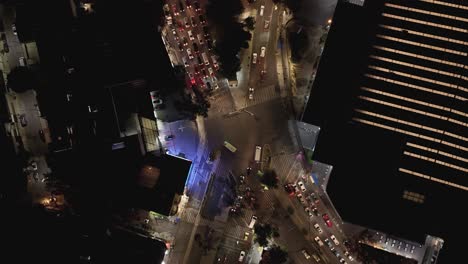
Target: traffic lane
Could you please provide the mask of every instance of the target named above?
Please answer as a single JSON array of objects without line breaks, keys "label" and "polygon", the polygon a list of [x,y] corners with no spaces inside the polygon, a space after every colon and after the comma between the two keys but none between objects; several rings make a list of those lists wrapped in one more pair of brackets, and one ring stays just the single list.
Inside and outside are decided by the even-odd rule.
[{"label": "traffic lane", "polygon": [[[315,232],[311,222],[310,223],[306,217],[300,213],[296,213],[299,211],[303,211],[303,207],[301,205],[297,200],[295,203],[296,198],[290,197],[292,198],[288,198],[280,199],[284,207],[291,207],[295,210],[291,216],[291,220],[293,218],[298,221],[300,225],[297,230],[300,231],[299,237],[308,237],[303,232],[304,228],[308,232]],[[331,255],[331,252],[327,253],[328,250],[323,249],[326,245],[320,247],[316,242],[312,240],[308,240],[310,245],[319,253],[320,258],[327,260],[334,256]],[[313,234],[309,237],[315,237],[314,233],[310,233]],[[280,197],[283,195],[279,195]]]},{"label": "traffic lane", "polygon": [[[318,209],[318,215],[313,219],[317,220],[317,223],[323,231],[322,235],[329,239],[331,235],[335,235],[341,245],[334,247],[337,249],[341,248],[341,250],[344,250],[344,246],[342,249],[344,239],[341,233],[337,231],[335,224],[333,223],[332,227],[328,227],[325,223],[324,218],[323,220],[323,215],[326,214],[331,218],[329,208],[324,205],[323,201],[323,197],[317,194],[317,192],[313,190],[317,187],[309,180],[305,180],[301,177],[299,180],[305,184],[307,191],[301,193],[305,197],[310,197],[313,191],[319,200],[319,203],[309,203],[309,207],[314,206]],[[308,176],[306,179],[310,179]]]},{"label": "traffic lane", "polygon": [[[334,218],[332,212],[333,211],[328,204],[330,202],[326,197],[322,196],[320,191],[320,187],[314,184],[311,179],[310,176],[307,176],[304,181],[304,178],[300,178],[300,179],[304,184],[307,190],[305,193],[309,198],[312,193],[314,193],[315,194],[319,201],[319,203],[315,205],[321,214],[319,215],[323,215],[325,213],[329,215],[330,219]],[[341,232],[338,231],[336,225],[336,221],[332,221],[333,226],[331,228],[327,228],[332,231],[334,231],[332,233],[340,240],[338,241],[343,241],[346,239]]]}]

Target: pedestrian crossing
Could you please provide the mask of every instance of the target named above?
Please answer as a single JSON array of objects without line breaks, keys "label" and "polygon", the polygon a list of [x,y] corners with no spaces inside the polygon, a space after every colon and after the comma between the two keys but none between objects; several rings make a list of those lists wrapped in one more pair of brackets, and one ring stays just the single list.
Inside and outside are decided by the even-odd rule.
[{"label": "pedestrian crossing", "polygon": [[196,219],[198,214],[198,210],[197,210],[193,208],[186,207],[183,212],[181,216],[182,221],[190,223],[194,223]]},{"label": "pedestrian crossing", "polygon": [[287,154],[283,155],[273,156],[271,162],[271,168],[275,170],[280,179],[286,179],[287,176],[291,168],[295,161],[295,155],[294,153],[292,154]]},{"label": "pedestrian crossing", "polygon": [[272,85],[256,87],[253,94],[253,99],[249,99],[248,96],[249,98],[248,89],[246,92],[246,107],[262,103],[280,97],[280,92],[278,88],[277,90],[273,84]]}]

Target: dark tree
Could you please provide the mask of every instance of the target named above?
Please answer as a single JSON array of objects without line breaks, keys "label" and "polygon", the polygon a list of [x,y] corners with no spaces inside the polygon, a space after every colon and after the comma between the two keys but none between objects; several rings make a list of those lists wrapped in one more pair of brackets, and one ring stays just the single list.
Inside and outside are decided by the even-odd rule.
[{"label": "dark tree", "polygon": [[259,245],[264,247],[268,246],[268,239],[271,238],[271,237],[273,233],[273,228],[268,224],[261,224],[259,223],[254,226],[254,231],[256,235],[255,239],[254,239]]},{"label": "dark tree", "polygon": [[285,263],[288,259],[288,253],[277,245],[273,245],[269,250],[263,252],[262,257],[262,259],[260,263],[265,264],[278,264]]},{"label": "dark tree", "polygon": [[252,17],[250,16],[244,19],[244,24],[246,28],[250,30],[254,30],[255,26],[255,19]]},{"label": "dark tree", "polygon": [[22,93],[28,90],[38,88],[36,87],[40,84],[39,83],[36,77],[32,71],[25,67],[16,67],[9,73],[7,77],[8,81],[8,87],[17,93]]},{"label": "dark tree", "polygon": [[273,188],[277,188],[278,186],[279,179],[277,175],[275,170],[268,170],[266,171],[265,171],[261,179],[261,182],[267,186]]}]

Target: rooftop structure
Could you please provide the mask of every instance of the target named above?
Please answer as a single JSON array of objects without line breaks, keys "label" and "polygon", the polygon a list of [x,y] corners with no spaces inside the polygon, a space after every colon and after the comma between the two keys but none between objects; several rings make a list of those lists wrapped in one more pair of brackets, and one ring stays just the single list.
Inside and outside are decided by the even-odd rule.
[{"label": "rooftop structure", "polygon": [[[331,197],[343,218],[352,222],[367,225],[423,243],[427,233],[443,238],[446,242],[455,240],[457,231],[445,214],[436,213],[439,209],[467,198],[468,182],[468,81],[467,59],[468,37],[468,6],[458,1],[441,1],[423,0],[415,1],[382,0],[378,1],[367,1],[363,7],[348,3],[340,3],[337,8],[328,40],[311,94],[304,121],[321,127],[321,132],[313,158],[334,166],[328,189]],[[451,244],[450,254],[457,254],[456,245]],[[353,200],[354,207],[348,204],[352,194]],[[341,41],[347,37],[346,45]]]}]

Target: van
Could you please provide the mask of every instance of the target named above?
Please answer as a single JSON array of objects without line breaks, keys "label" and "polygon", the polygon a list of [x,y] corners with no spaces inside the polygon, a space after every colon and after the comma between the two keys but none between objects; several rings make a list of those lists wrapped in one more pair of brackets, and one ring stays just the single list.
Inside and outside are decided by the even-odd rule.
[{"label": "van", "polygon": [[253,215],[250,222],[248,227],[252,229],[252,227],[253,229],[257,220],[257,217]]},{"label": "van", "polygon": [[203,60],[205,64],[205,65],[209,65],[210,63],[208,58],[205,52],[203,52],[202,55]]},{"label": "van", "polygon": [[201,46],[204,42],[203,39],[203,38],[201,34],[197,34],[197,38]]},{"label": "van", "polygon": [[261,156],[262,148],[260,146],[256,146],[254,158],[255,162],[258,162],[256,163],[260,162],[261,158]]}]

